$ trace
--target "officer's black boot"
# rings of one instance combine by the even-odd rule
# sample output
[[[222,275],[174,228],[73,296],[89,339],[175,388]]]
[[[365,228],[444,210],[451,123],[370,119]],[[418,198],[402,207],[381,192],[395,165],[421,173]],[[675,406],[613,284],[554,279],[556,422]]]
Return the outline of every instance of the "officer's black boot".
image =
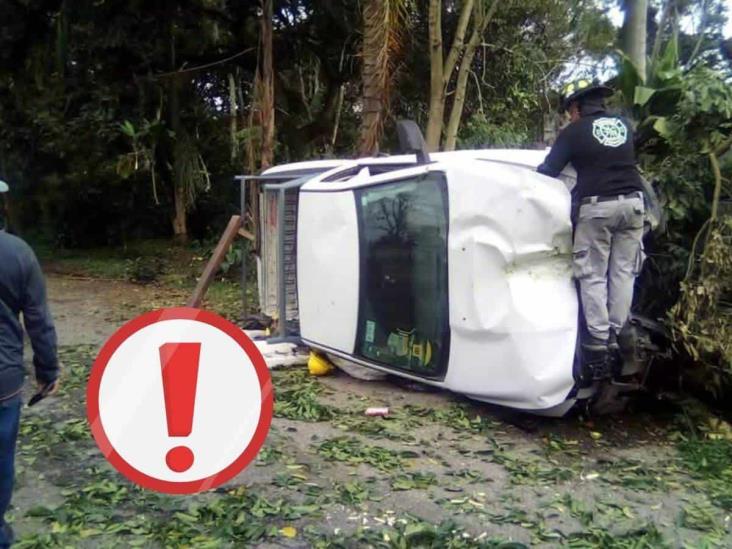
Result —
[[[612,378],[617,378],[621,375],[622,363],[621,349],[618,341],[618,337],[613,329],[611,329],[608,344],[608,369]]]
[[[620,346],[618,340],[618,336],[613,328],[611,329],[609,338],[608,343],[608,348],[611,353],[615,353],[620,351]]]
[[[610,368],[611,362],[607,343],[594,340],[582,344],[582,354],[585,367],[591,373],[593,381],[602,380],[609,378],[611,374]]]

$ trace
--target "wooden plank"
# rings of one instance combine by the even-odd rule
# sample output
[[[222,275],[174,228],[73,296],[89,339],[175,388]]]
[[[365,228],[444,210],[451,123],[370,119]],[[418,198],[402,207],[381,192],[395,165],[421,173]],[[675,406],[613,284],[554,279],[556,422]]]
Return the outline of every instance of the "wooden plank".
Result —
[[[230,220],[202,274],[193,293],[187,303],[188,307],[199,307],[208,288],[225,257],[228,250],[238,233],[242,223],[240,215],[233,215]]]
[[[238,235],[251,241],[255,241],[255,235],[243,228],[238,229]]]

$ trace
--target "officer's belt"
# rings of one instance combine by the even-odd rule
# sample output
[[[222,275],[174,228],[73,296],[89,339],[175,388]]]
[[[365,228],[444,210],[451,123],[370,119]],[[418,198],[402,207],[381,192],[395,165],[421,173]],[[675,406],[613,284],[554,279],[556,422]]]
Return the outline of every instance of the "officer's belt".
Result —
[[[581,205],[600,203],[598,202],[621,201],[627,199],[643,198],[642,192],[638,191],[627,195],[605,196],[594,196],[586,197],[581,200]]]

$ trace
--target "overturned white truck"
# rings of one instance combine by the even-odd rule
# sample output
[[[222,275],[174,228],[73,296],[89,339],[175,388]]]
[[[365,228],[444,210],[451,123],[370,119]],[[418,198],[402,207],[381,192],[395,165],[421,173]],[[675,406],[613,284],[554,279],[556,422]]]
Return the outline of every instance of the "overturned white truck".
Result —
[[[574,183],[574,173],[568,170],[561,181],[538,174],[535,169],[547,153],[535,150],[473,150],[426,155],[412,125],[400,126],[402,148],[415,154],[386,157],[305,162],[277,166],[256,177],[242,177],[242,197],[246,196],[248,181],[258,180],[261,194],[258,276],[262,311],[278,319],[281,339],[296,341],[352,363],[458,392],[477,400],[547,415],[562,415],[578,402],[593,403],[606,411],[623,404],[625,394],[642,388],[651,357],[658,349],[654,324],[634,316],[624,336],[621,368],[613,380],[597,382],[586,372],[577,349],[581,323],[577,292],[571,270],[572,232],[569,189]]]

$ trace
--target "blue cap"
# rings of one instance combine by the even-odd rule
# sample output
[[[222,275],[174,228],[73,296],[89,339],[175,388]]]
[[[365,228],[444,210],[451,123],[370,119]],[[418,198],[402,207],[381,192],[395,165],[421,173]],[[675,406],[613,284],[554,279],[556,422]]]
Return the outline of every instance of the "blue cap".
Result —
[[[5,182],[1,180],[0,181],[0,193],[8,192],[9,190],[9,185]]]

